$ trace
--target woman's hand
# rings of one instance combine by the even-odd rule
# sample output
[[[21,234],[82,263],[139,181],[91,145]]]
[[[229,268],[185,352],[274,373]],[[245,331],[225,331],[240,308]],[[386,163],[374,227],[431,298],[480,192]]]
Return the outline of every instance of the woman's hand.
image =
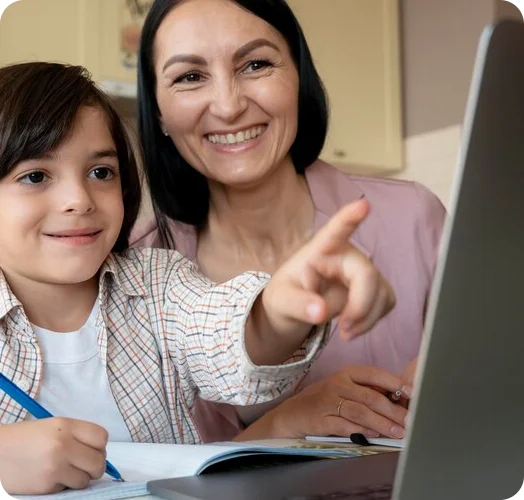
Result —
[[[402,376],[404,383],[412,387],[414,386],[416,372],[418,361],[418,357],[414,359],[407,365],[407,366]]]
[[[405,369],[401,377],[404,385],[410,387],[414,387],[416,371],[418,363],[418,357],[410,362]],[[410,398],[401,397],[398,403],[406,408],[410,408],[409,407]]]
[[[348,436],[353,433],[362,433],[368,437],[384,436],[397,439],[404,437],[404,421],[408,411],[402,406],[389,400],[387,395],[400,389],[403,385],[402,379],[376,367],[364,366],[349,366],[335,374],[307,387],[261,417],[238,436],[235,440],[243,440],[284,437],[302,438],[308,435],[329,436],[327,435]],[[408,397],[411,393],[411,387],[403,386],[403,396]]]
[[[22,495],[27,494],[33,495],[53,493],[67,488],[78,489],[86,488],[91,479],[98,479],[104,474],[105,468],[106,449],[108,434],[103,428],[95,424],[67,418],[49,418],[40,420],[0,425],[0,480],[4,489],[9,493]]]

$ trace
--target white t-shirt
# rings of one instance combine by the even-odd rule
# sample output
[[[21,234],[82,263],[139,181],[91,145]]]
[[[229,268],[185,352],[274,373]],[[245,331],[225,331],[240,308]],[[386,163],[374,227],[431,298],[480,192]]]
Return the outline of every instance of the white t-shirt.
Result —
[[[78,419],[95,423],[105,428],[109,432],[109,441],[132,441],[129,431],[111,393],[106,370],[100,358],[95,323],[98,312],[98,300],[87,321],[78,331],[63,333],[51,331],[32,325],[42,351],[43,359],[43,378],[37,400],[41,405],[54,415]]]

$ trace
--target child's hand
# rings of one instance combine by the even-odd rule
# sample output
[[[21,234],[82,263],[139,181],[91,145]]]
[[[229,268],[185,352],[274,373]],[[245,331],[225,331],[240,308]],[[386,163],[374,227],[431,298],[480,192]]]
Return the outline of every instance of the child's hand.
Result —
[[[57,417],[0,426],[0,480],[4,489],[10,494],[48,494],[68,488],[78,489],[85,488],[91,479],[98,479],[104,474],[105,468],[106,448],[108,436],[106,431],[98,425],[78,420]]]
[[[394,306],[395,298],[391,288],[371,262],[359,250],[349,243],[349,238],[369,212],[368,203],[363,199],[342,208],[314,238],[290,259],[274,274],[261,297],[262,308],[255,309],[254,321],[260,336],[247,347],[254,362],[271,360],[279,363],[298,348],[308,334],[313,324],[320,324],[340,314],[339,323],[341,334],[348,339],[367,331]],[[265,346],[260,341],[262,332],[274,332],[277,339],[270,339]]]

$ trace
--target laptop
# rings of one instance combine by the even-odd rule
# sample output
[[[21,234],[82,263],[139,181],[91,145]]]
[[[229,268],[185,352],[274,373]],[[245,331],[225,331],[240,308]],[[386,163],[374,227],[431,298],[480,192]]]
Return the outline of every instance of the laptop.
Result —
[[[511,497],[520,490],[524,477],[524,23],[503,21],[486,27],[481,37],[466,112],[461,151],[428,310],[411,410],[412,421],[407,430],[406,447],[403,451],[356,458],[325,460],[255,469],[148,482],[149,492],[163,498],[193,500],[328,500],[351,499],[436,500],[500,500]]]

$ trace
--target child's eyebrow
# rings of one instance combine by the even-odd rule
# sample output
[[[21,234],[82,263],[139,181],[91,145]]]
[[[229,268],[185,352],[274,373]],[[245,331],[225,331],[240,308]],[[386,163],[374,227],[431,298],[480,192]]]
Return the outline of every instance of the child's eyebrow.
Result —
[[[118,158],[118,155],[115,149],[109,148],[107,149],[95,151],[89,154],[88,158],[91,160],[95,160],[107,158]],[[46,153],[39,154],[27,159],[27,161],[50,160],[56,160],[58,155],[54,152],[44,152]]]
[[[109,158],[107,157],[114,158],[118,158],[118,155],[115,149],[107,149],[105,150],[96,151],[92,153],[91,153],[89,157],[94,160],[98,159]]]

